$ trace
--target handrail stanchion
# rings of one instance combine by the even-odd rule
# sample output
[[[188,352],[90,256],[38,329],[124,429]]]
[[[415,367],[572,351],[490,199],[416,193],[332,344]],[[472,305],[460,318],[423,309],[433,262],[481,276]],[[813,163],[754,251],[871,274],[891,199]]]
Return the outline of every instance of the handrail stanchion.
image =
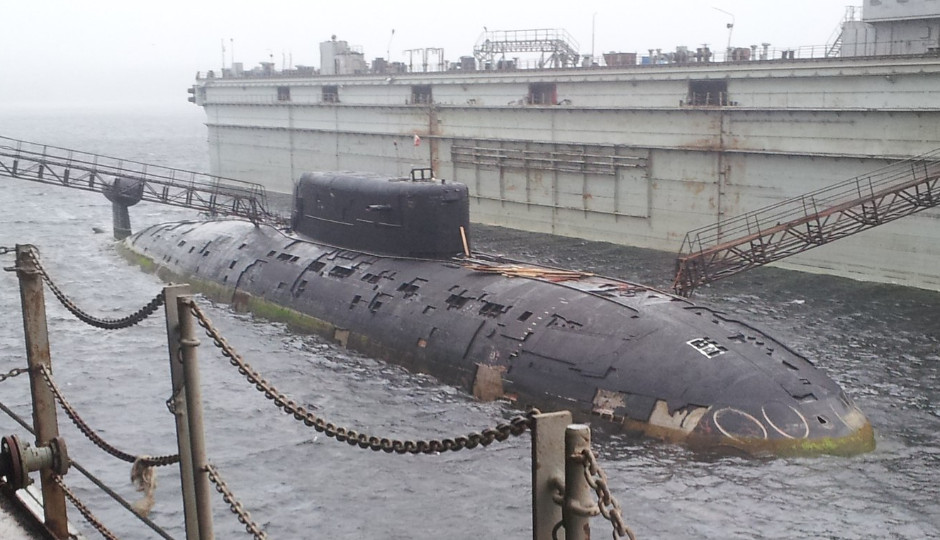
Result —
[[[205,448],[201,392],[199,378],[197,348],[200,342],[197,337],[196,324],[189,306],[194,302],[191,295],[177,297],[176,302],[180,333],[180,347],[184,380],[186,407],[189,430],[189,439],[192,462],[192,470],[194,482],[199,535],[200,540],[210,540],[214,538],[213,532],[211,506],[211,488],[207,466],[208,464]]]
[[[34,246],[17,244],[16,249],[16,267],[20,288],[30,385],[33,404],[33,421],[37,447],[49,445],[58,435],[55,398],[50,388],[43,380],[39,367],[46,367],[51,373],[51,359],[44,299],[43,282],[33,254],[35,250]],[[40,475],[45,526],[57,539],[69,538],[64,490],[54,481],[55,472],[50,468],[41,468]]]
[[[564,499],[562,510],[566,540],[590,540],[590,517],[600,515],[600,510],[596,502],[592,497],[593,491],[588,482],[585,470],[586,465],[584,455],[585,450],[590,450],[591,438],[590,428],[586,425],[580,424],[574,424],[567,427],[565,434],[565,480]]]
[[[531,429],[532,439],[532,494],[533,540],[554,540],[553,529],[562,519],[562,509],[555,498],[564,491],[565,458],[564,436],[566,428],[572,423],[572,417],[570,410],[534,415]]]
[[[183,284],[164,287],[164,297],[172,389],[171,406],[176,425],[180,472],[184,511],[184,517],[187,540],[198,540],[199,535],[193,467],[193,460],[190,444],[190,430],[187,413],[186,394],[181,353],[179,312],[177,302],[177,297],[190,295],[190,285]]]

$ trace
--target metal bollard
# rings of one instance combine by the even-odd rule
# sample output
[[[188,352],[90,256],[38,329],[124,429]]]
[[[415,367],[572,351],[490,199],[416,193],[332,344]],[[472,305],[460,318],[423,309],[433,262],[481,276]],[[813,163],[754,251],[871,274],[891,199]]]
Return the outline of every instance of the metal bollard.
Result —
[[[566,540],[590,540],[590,518],[600,514],[600,510],[592,495],[593,491],[588,483],[585,471],[585,460],[583,456],[583,452],[590,449],[591,436],[589,426],[581,424],[572,424],[565,431],[565,486],[562,512]]]

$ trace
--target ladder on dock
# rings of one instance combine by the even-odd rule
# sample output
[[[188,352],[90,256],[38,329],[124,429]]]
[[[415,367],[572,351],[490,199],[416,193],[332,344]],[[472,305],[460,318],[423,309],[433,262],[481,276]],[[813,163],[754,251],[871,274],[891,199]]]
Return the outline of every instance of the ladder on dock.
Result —
[[[687,233],[676,261],[676,274],[673,287],[678,294],[688,296],[697,287],[810,249],[921,211],[940,204],[940,149],[864,175]]]
[[[278,217],[268,212],[264,187],[259,184],[246,182],[200,173],[83,152],[4,137],[0,137],[0,175],[25,180],[107,194],[114,188],[124,189],[131,184],[142,200],[198,210],[214,215],[246,218],[256,223],[264,221],[277,221]]]

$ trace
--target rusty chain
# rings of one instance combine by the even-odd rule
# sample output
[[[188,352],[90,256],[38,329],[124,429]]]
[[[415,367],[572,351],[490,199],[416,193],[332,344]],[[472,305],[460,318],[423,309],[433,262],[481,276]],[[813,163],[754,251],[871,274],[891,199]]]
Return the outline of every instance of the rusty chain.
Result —
[[[597,494],[599,511],[604,518],[611,522],[613,529],[613,539],[617,539],[625,536],[632,540],[636,540],[635,533],[623,522],[621,506],[609,491],[607,475],[599,465],[595,456],[590,448],[585,448],[582,453],[586,481]]]
[[[164,303],[164,295],[162,291],[136,312],[130,315],[116,319],[95,317],[82,310],[67,296],[63,293],[53,281],[41,263],[37,253],[31,249],[29,254],[43,279],[60,303],[77,318],[85,323],[98,328],[108,330],[124,329],[136,325],[154,313]]]
[[[109,540],[118,540],[118,537],[107,528],[78,498],[64,482],[61,476],[53,475],[52,477],[55,483],[63,490],[64,494],[89,523],[105,538]]]
[[[28,373],[30,369],[26,368],[15,368],[4,374],[0,374],[0,382],[3,382],[8,379],[15,377],[24,373]]]
[[[134,463],[139,457],[122,451],[112,446],[101,438],[77,413],[64,397],[51,376],[48,366],[40,365],[38,369],[43,379],[66,414],[81,432],[92,442],[107,453],[125,462]],[[179,454],[152,457],[140,455],[140,462],[146,466],[164,466],[179,463]]]
[[[208,474],[209,479],[215,484],[216,489],[223,497],[224,502],[228,504],[232,513],[236,515],[240,523],[245,525],[246,530],[259,540],[265,540],[268,538],[266,534],[255,522],[251,520],[250,514],[236,498],[221,477],[217,469],[212,464],[207,464],[205,468]]]
[[[478,446],[487,446],[495,441],[504,441],[511,436],[519,436],[532,427],[532,416],[539,414],[538,409],[532,409],[525,415],[516,416],[507,423],[500,423],[495,427],[453,438],[422,440],[416,441],[381,438],[329,423],[281,393],[248,364],[228,343],[214,327],[209,319],[194,301],[189,301],[190,309],[199,323],[233,366],[253,385],[286,414],[290,414],[297,420],[332,438],[361,448],[400,454],[428,454],[474,448]]]
[[[6,247],[0,247],[0,255],[5,255],[11,253],[15,253],[15,246],[14,248]]]

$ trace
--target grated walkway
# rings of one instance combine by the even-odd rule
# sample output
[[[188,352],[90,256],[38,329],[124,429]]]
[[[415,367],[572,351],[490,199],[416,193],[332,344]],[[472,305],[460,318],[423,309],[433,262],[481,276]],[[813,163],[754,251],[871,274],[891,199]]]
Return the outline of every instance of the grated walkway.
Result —
[[[0,176],[4,176],[87,191],[100,192],[106,195],[153,202],[203,211],[215,215],[244,217],[252,221],[277,221],[279,217],[271,215],[266,206],[266,191],[260,184],[239,181],[210,175],[83,152],[4,137],[0,137]]]
[[[940,149],[930,153],[897,163],[873,172],[687,233],[677,260],[674,288],[678,294],[689,295],[697,287],[760,266],[913,214],[940,204]]]

